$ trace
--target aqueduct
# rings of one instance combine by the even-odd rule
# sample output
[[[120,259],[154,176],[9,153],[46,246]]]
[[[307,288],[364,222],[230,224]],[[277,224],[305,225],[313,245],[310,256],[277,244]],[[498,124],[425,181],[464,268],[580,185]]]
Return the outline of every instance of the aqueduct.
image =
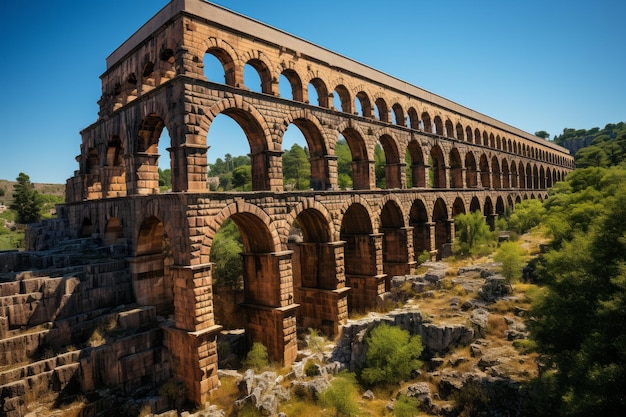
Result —
[[[164,342],[170,353],[174,376],[185,382],[190,398],[199,403],[218,385],[216,336],[222,328],[214,313],[211,245],[216,232],[227,219],[233,219],[244,240],[244,301],[241,305],[248,341],[262,341],[274,359],[290,364],[297,354],[296,327],[316,327],[333,336],[347,319],[350,309],[371,309],[389,286],[389,277],[412,272],[418,254],[427,251],[434,257],[454,238],[454,215],[479,210],[491,221],[523,199],[547,197],[547,189],[573,169],[573,160],[565,149],[284,32],[202,0],[173,0],[106,59],[98,121],[83,130],[78,170],[67,182],[67,204],[59,208],[59,216],[68,219],[72,235],[97,237],[110,244],[126,244],[136,301],[173,315],[173,324],[164,329]],[[210,192],[207,184],[208,134],[217,115],[225,115],[236,121],[248,138],[253,188],[251,192]],[[284,191],[282,173],[283,135],[290,124],[300,129],[310,152],[310,191]],[[351,151],[353,190],[339,189],[335,144],[344,137]],[[173,182],[171,193],[158,193],[158,144],[167,140]],[[380,142],[385,154],[385,190],[375,187],[374,148]],[[208,59],[217,59],[223,69],[223,80],[209,80],[202,69]],[[245,86],[244,66],[253,66],[262,82],[260,92]],[[302,242],[289,241],[289,230],[296,220],[302,231]],[[280,97],[279,82],[288,82],[292,97]]]

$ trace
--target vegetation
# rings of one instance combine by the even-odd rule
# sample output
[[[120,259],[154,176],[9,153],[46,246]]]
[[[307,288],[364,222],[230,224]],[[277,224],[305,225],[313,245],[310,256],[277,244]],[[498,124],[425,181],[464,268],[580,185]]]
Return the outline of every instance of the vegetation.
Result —
[[[502,276],[506,279],[507,284],[512,285],[512,283],[517,282],[522,276],[522,270],[525,265],[525,253],[517,242],[509,241],[501,244],[494,256],[494,260],[501,263],[502,265],[500,269]]]
[[[572,172],[565,183],[557,185],[557,193],[546,201],[547,223],[554,238],[549,250],[541,259],[538,276],[547,289],[532,307],[531,335],[545,361],[540,377],[534,383],[536,415],[586,416],[591,415],[616,416],[622,414],[626,400],[626,314],[626,171],[623,166],[609,169],[589,168]]]
[[[263,344],[258,342],[254,342],[243,363],[244,367],[247,368],[253,369],[258,372],[266,368],[269,364],[269,358],[268,354],[267,349]]]
[[[366,355],[366,364],[360,375],[361,380],[369,385],[395,385],[409,378],[412,372],[420,368],[422,364],[419,360],[423,349],[421,336],[411,336],[408,331],[382,323],[373,329],[366,339],[367,350]]]
[[[515,206],[515,211],[508,217],[508,228],[520,235],[527,232],[532,228],[539,225],[542,221],[546,211],[543,205],[539,200],[533,199],[529,200],[525,200]]]
[[[359,414],[359,407],[354,395],[357,393],[357,384],[354,374],[345,372],[337,375],[333,380],[330,387],[322,393],[321,400],[322,404],[335,410],[335,416],[354,416]]]
[[[214,285],[235,288],[241,287],[243,274],[243,266],[240,255],[243,251],[243,242],[238,227],[231,219],[227,219],[219,229],[214,238],[211,248],[211,258],[214,265],[213,273]]]
[[[483,215],[479,210],[468,214],[461,214],[455,217],[455,225],[456,237],[453,246],[454,253],[461,256],[479,256],[484,255],[492,251],[492,248],[495,243],[495,236],[491,231]]]
[[[16,179],[17,182],[14,186],[13,201],[10,207],[11,209],[16,211],[17,215],[17,222],[21,224],[26,224],[38,222],[41,217],[40,211],[43,205],[43,200],[39,193],[35,190],[34,186],[30,181],[29,176],[21,172]]]
[[[563,134],[555,137],[554,140],[557,144],[566,146],[570,143],[576,143],[583,146],[575,155],[576,166],[581,168],[590,167],[605,167],[617,165],[626,160],[626,124],[622,122],[615,124],[608,124],[602,129],[596,127],[588,130],[584,129],[575,129],[567,128],[563,130]]]

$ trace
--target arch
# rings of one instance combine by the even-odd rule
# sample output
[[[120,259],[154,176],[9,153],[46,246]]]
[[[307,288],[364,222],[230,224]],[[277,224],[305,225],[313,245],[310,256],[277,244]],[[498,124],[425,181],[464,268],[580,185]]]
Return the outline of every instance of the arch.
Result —
[[[370,164],[365,141],[359,131],[353,128],[349,127],[341,132],[350,148],[352,159],[353,189],[371,189],[370,176]]]
[[[361,116],[368,118],[373,118],[373,109],[371,101],[368,95],[365,91],[359,91],[355,97],[355,103],[359,102],[361,109]],[[354,114],[357,114],[356,109]]]
[[[420,123],[418,114],[414,107],[412,107],[408,109],[407,113],[409,125],[410,128],[415,130],[419,129]]]
[[[482,136],[482,145],[486,147],[490,146],[489,145],[489,140],[488,133],[485,131],[483,131]]]
[[[444,125],[440,116],[435,116],[434,119],[435,133],[440,136],[445,136],[444,127]]]
[[[392,104],[392,109],[393,121],[396,125],[401,126],[406,126],[406,117],[405,117],[403,109],[401,105],[397,103]]]
[[[234,57],[236,56],[236,52],[224,41],[211,38],[211,45],[207,47],[203,60],[205,64],[207,54],[216,58],[221,64],[223,71],[223,83],[231,86],[240,87],[237,82],[237,78],[236,67]],[[207,79],[209,78],[204,74]]]
[[[466,188],[474,188],[478,187],[478,172],[475,158],[473,153],[470,151],[466,153],[465,158],[466,182]]]
[[[450,171],[450,188],[463,188],[463,166],[459,152],[457,148],[452,148],[449,155]]]
[[[478,197],[475,196],[471,198],[470,204],[470,213],[472,213],[478,211],[480,212],[481,210],[481,205],[479,200]]]
[[[407,148],[406,157],[408,163],[410,167],[410,183],[411,187],[426,187],[426,176],[424,156],[420,145],[417,140],[413,139],[409,143]]]
[[[539,173],[539,187],[537,188],[544,189],[546,188],[546,176],[543,164],[540,168]]]
[[[477,127],[474,131],[474,144],[479,145],[481,144],[481,133],[479,129]]]
[[[292,96],[292,101],[304,102],[304,94],[303,89],[302,82],[297,72],[292,69],[286,69],[281,72],[281,76],[283,76],[286,78],[290,85]]]
[[[533,189],[539,189],[539,180],[540,180],[537,166],[535,163],[533,166]]]
[[[80,238],[84,238],[88,237],[91,238],[95,231],[94,225],[92,223],[91,219],[87,217],[85,217],[82,222],[80,231],[79,236]]]
[[[452,122],[448,119],[446,119],[445,124],[445,136],[449,138],[455,138],[455,130]]]
[[[385,165],[384,170],[386,186],[387,189],[400,188],[402,187],[402,175],[405,165],[400,163],[400,158],[398,148],[395,140],[388,134],[384,134],[380,137],[379,141],[383,149],[385,156]]]
[[[308,149],[310,168],[311,168],[309,186],[315,190],[323,190],[332,188],[329,172],[330,169],[327,162],[328,149],[326,141],[322,133],[322,127],[320,121],[308,113],[298,111],[284,120],[282,125],[288,127],[292,123],[300,130],[306,141]],[[281,147],[283,146],[281,140]]]
[[[317,101],[318,99],[317,106],[325,108],[329,108],[329,92],[327,87],[323,80],[317,77],[313,77],[309,82],[309,86],[313,87],[317,94]],[[310,101],[310,94],[309,96],[309,103]]]
[[[378,119],[383,122],[389,123],[390,122],[389,117],[389,109],[386,102],[382,97],[378,97],[375,101],[375,105],[378,115]]]
[[[461,197],[457,197],[454,201],[452,208],[452,218],[455,218],[457,215],[466,213],[465,207],[465,203]]]
[[[343,84],[339,84],[334,88],[333,97],[336,92],[338,96],[341,107],[339,110],[345,113],[352,113],[353,106],[349,91]]]
[[[439,145],[434,145],[431,149],[430,153],[432,176],[432,188],[447,188],[446,180],[446,176],[445,161],[442,149]]]
[[[450,251],[443,247],[451,242],[451,224],[448,218],[448,210],[443,198],[438,198],[434,204],[432,216],[432,222],[434,223],[435,233],[435,248],[437,251],[437,257],[440,258],[444,257]]]
[[[465,130],[466,130],[465,135],[466,133],[466,137],[465,140],[469,143],[473,143],[473,134],[472,130],[470,126],[467,126]]]
[[[411,272],[411,269],[414,265],[414,255],[411,237],[406,227],[405,229],[404,215],[398,202],[390,198],[384,205],[381,211],[380,218],[380,227],[379,232],[383,234],[382,250],[383,254],[383,271],[387,276],[385,282],[385,291],[391,291],[391,277],[398,275],[405,275]]]
[[[459,141],[464,141],[465,139],[464,134],[465,136],[465,132],[462,125],[459,123],[457,123],[456,128],[456,139],[461,140]]]
[[[504,198],[503,200],[502,196],[498,196],[496,200],[495,213],[496,215],[501,216],[505,215],[505,209]]]
[[[518,188],[519,186],[518,177],[517,166],[514,161],[512,161],[510,167],[510,187],[513,188]]]
[[[510,188],[511,184],[510,183],[510,178],[509,165],[506,159],[503,159],[501,164],[502,184],[502,188]]]
[[[518,167],[518,174],[519,188],[524,190],[527,186],[526,177],[526,172],[522,161],[520,161]]]
[[[260,81],[260,87],[261,93],[268,94],[274,94],[272,83],[272,77],[270,68],[269,64],[265,62],[265,58],[260,52],[254,56],[246,60],[244,67],[247,65],[251,66],[256,72],[258,74]],[[245,71],[244,73],[244,84],[253,91],[256,89],[250,87],[245,80]]]
[[[510,214],[514,209],[514,201],[511,195],[509,194],[507,197],[507,210]]]
[[[495,230],[495,220],[494,209],[493,204],[491,198],[487,196],[484,203],[483,208],[483,215],[484,215],[491,230]]]
[[[480,158],[479,165],[480,176],[481,180],[481,184],[483,188],[491,188],[490,177],[489,165],[488,163],[487,156],[483,153]]]
[[[430,115],[426,112],[423,112],[421,116],[421,120],[423,125],[423,131],[430,133],[433,133],[433,126]]]
[[[430,236],[431,232],[429,217],[426,207],[423,201],[417,198],[412,204],[409,215],[409,224],[413,229],[413,245],[416,256],[417,257],[425,251],[431,253],[431,240]]]
[[[497,156],[493,155],[491,162],[492,187],[492,188],[496,189],[500,189],[502,185],[501,182],[501,173],[499,163]]]

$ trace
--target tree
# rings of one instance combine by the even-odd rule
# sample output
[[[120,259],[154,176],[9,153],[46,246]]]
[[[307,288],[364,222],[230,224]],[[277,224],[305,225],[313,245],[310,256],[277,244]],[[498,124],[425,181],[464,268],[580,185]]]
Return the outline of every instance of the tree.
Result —
[[[413,371],[419,369],[422,364],[418,359],[423,349],[421,337],[417,335],[412,336],[405,330],[382,323],[373,329],[366,339],[367,352],[365,368],[361,372],[361,379],[368,385],[395,385],[408,378]]]
[[[172,185],[171,174],[171,170],[169,169],[162,170],[161,168],[158,168],[159,182],[159,186],[164,188],[165,189],[170,189]]]
[[[523,250],[517,242],[506,241],[502,243],[494,256],[494,260],[502,264],[500,268],[501,273],[509,285],[518,280],[522,277],[522,270],[525,264],[524,256],[525,254]]]
[[[546,292],[532,305],[530,326],[531,334],[543,359],[542,373],[535,383],[533,404],[539,409],[533,411],[533,415],[587,416],[591,415],[622,416],[626,402],[626,288],[626,172],[625,168],[600,169],[585,169],[568,178],[568,187],[563,187],[565,194],[552,196],[553,203],[548,206],[548,216],[555,214],[576,225],[565,235],[555,231],[560,237],[540,259],[538,271],[540,280],[546,285]],[[593,215],[581,215],[586,206],[594,210]],[[600,181],[595,177],[601,173]]]
[[[493,241],[493,235],[484,217],[480,211],[475,211],[468,214],[460,214],[455,217],[455,224],[456,238],[453,244],[453,249],[456,254],[463,256],[471,255],[475,256],[484,252]]]
[[[267,349],[262,343],[258,342],[254,342],[243,363],[245,368],[253,369],[257,372],[262,370],[269,365],[269,358],[268,354]]]
[[[17,178],[17,183],[14,185],[13,202],[10,207],[13,210],[17,211],[17,222],[23,224],[34,223],[40,220],[40,210],[43,204],[40,194],[34,189],[34,185],[30,181],[29,176],[23,173],[20,173]]]
[[[335,409],[335,416],[350,416],[357,415],[359,411],[358,405],[354,397],[356,392],[356,382],[354,374],[344,372],[337,375],[331,382],[331,386],[322,393],[321,397],[321,401],[324,405]]]
[[[251,166],[244,165],[236,168],[232,171],[232,184],[234,188],[239,188],[243,191],[247,189],[251,189],[251,178],[252,180],[251,171]]]
[[[535,136],[540,137],[540,138],[548,140],[550,136],[551,135],[547,132],[543,130],[537,132],[535,132]]]
[[[214,265],[213,273],[214,285],[221,286],[237,287],[240,283],[240,279],[243,275],[243,264],[240,255],[243,251],[243,245],[241,236],[235,223],[231,219],[227,219],[222,225],[217,233],[216,233],[211,246],[211,260]]]
[[[293,144],[291,148],[283,154],[283,176],[285,185],[292,185],[295,190],[305,190],[310,188],[310,175],[311,169],[306,150],[297,144]]]
[[[597,145],[582,148],[576,153],[575,157],[577,166],[582,168],[589,167],[605,167],[609,165],[609,159],[604,149]]]
[[[351,151],[345,139],[342,139],[337,142],[335,150],[335,154],[337,158],[338,180],[340,189],[344,189],[352,187],[353,183],[352,172],[352,156]]]
[[[514,212],[510,216],[508,220],[508,227],[519,234],[525,233],[534,227],[540,224],[546,212],[546,210],[540,200],[533,199],[525,200],[515,206]]]

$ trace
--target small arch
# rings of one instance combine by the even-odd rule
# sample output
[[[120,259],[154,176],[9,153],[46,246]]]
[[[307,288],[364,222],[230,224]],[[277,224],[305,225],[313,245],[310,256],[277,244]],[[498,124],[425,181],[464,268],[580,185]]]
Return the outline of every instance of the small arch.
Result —
[[[457,197],[454,201],[452,208],[452,216],[454,219],[457,215],[466,213],[465,207],[465,203],[461,197]]]
[[[291,69],[286,69],[281,72],[279,86],[281,93],[281,97],[283,96],[282,91],[288,92],[290,90],[291,94],[284,98],[288,98],[298,102],[304,102],[303,93],[302,82],[297,72]],[[289,90],[280,87],[287,83],[290,86]]]
[[[465,159],[466,179],[466,188],[474,188],[478,187],[478,172],[475,158],[473,153],[471,151],[466,153]]]
[[[477,211],[480,212],[481,210],[481,205],[479,200],[477,196],[472,197],[472,198],[470,202],[470,213],[473,213]]]
[[[439,116],[435,116],[434,120],[435,132],[437,135],[444,136],[444,125],[441,118]]]
[[[452,123],[449,119],[446,119],[445,124],[445,136],[449,138],[455,138],[455,132],[454,127]]]
[[[423,132],[433,133],[433,127],[430,115],[426,112],[423,112],[421,116],[422,128]]]
[[[397,145],[394,139],[389,134],[385,134],[380,137],[379,141],[384,152],[385,163],[384,168],[385,188],[389,189],[396,188],[401,188],[402,184],[402,175],[404,168],[404,164],[401,164]]]
[[[414,107],[410,107],[407,112],[409,124],[409,127],[412,129],[418,130],[420,125],[419,117],[417,112]]]
[[[392,119],[393,117],[392,123],[399,126],[406,126],[406,117],[405,117],[403,109],[401,105],[397,103],[394,103],[392,107]]]
[[[501,173],[500,169],[499,162],[496,156],[493,156],[492,159],[491,163],[492,183],[492,188],[497,189],[501,188]]]
[[[345,86],[340,84],[336,86],[333,95],[333,104],[334,108],[339,110],[345,113],[352,113],[352,107],[353,109],[352,101],[350,97],[350,94],[348,90]]]
[[[450,188],[463,188],[463,163],[462,165],[460,154],[457,148],[453,148],[450,152],[449,158],[450,162]]]
[[[445,161],[442,149],[439,145],[434,145],[431,149],[430,155],[432,175],[432,181],[431,188],[446,188],[446,176]]]
[[[425,251],[429,253],[431,252],[430,226],[428,212],[422,200],[416,199],[412,204],[409,215],[409,226],[413,227],[413,245],[416,258]]]
[[[420,145],[417,140],[411,140],[408,145],[405,155],[405,160],[407,164],[407,168],[409,171],[407,174],[407,187],[426,187],[426,180],[424,156]]]
[[[355,114],[360,114],[362,117],[371,118],[373,117],[373,110],[370,98],[364,91],[361,91],[356,94],[355,99]],[[358,111],[360,106],[360,112]]]
[[[450,254],[450,248],[446,248],[447,244],[451,243],[451,224],[448,218],[448,211],[445,203],[443,199],[439,198],[436,201],[433,209],[432,220],[435,225],[435,248],[438,252],[436,256],[440,259]]]
[[[326,85],[322,79],[316,77],[310,80],[308,87],[309,103],[313,104],[315,103],[311,103],[312,99],[312,91],[314,91],[317,98],[317,103],[316,103],[319,107],[328,108],[329,106],[329,94],[328,89]]]
[[[260,58],[251,58],[244,66],[244,85],[252,91],[268,94],[273,94],[271,72],[268,66]],[[260,84],[257,86],[253,85],[256,81]]]
[[[479,161],[479,168],[482,188],[491,188],[489,166],[487,158],[485,154],[482,154]]]
[[[389,109],[387,105],[387,104],[383,98],[380,97],[375,100],[375,103],[376,111],[378,115],[378,119],[383,122],[389,123]]]
[[[352,160],[353,189],[370,189],[370,165],[365,142],[362,135],[355,128],[346,128],[342,133],[350,149]]]
[[[460,140],[461,141],[465,141],[465,132],[462,125],[459,123],[457,123],[456,128],[456,139]]]

